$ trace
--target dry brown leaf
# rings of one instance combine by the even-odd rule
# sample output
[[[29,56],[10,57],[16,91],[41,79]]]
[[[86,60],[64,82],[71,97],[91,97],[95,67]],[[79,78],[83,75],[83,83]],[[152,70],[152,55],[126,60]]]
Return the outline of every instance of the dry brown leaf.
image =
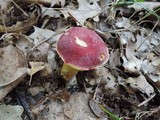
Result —
[[[17,33],[5,33],[7,34],[3,34],[3,35],[0,39],[1,40],[2,40],[8,44],[12,44],[16,45],[17,48],[26,53],[27,52],[30,50],[31,50],[32,46],[33,46],[30,39],[26,35]]]
[[[23,112],[23,107],[18,105],[14,106],[8,105],[1,104],[3,105],[0,105],[0,114],[1,118],[0,119],[3,120],[22,120],[21,116]]]
[[[43,70],[45,67],[45,63],[43,62],[29,62],[29,63],[31,67],[30,70],[28,67],[27,72],[29,76],[30,74],[30,78],[29,85],[31,84],[32,76],[39,71]]]
[[[34,44],[36,44],[43,40],[47,38],[49,38],[54,34],[56,33],[52,31],[47,29],[39,28],[35,26],[34,27],[34,32],[29,36],[32,40],[33,38]],[[51,40],[54,40],[52,37]]]
[[[56,18],[60,17],[61,12],[53,9],[51,8],[46,7],[42,6],[41,9],[42,7],[42,17],[47,16],[53,17]]]
[[[27,64],[24,54],[17,48],[11,45],[8,46],[3,48],[0,48],[0,74],[1,78],[0,83],[0,100],[2,99],[12,90],[22,81],[27,74],[27,67],[26,69]]]
[[[52,0],[51,5],[52,6],[53,6],[57,3],[61,3],[62,8],[65,4],[65,0]]]
[[[45,68],[44,64],[46,63],[42,62],[29,62],[29,63],[31,67],[31,68],[27,70],[27,73],[31,76],[32,76],[39,71],[43,70]]]
[[[127,31],[120,33],[120,42],[121,46],[126,45],[127,45],[125,49],[126,50],[128,55],[126,56],[129,57],[129,55],[131,59],[133,55],[136,56],[141,56],[142,58],[142,55],[145,56],[149,49],[149,40],[146,35],[148,34],[147,30],[145,28],[141,28],[141,29],[137,31],[132,29],[136,29],[135,28],[131,29],[134,31]],[[131,57],[130,55],[131,53]]]
[[[29,17],[27,20],[21,21],[17,21],[17,23],[15,25],[9,26],[0,25],[0,33],[2,33],[6,32],[6,31],[10,33],[10,32],[23,33],[24,31],[24,33],[28,31],[31,27],[32,26],[36,23],[39,17],[40,10],[39,10],[37,6],[37,9],[34,11],[33,12]]]
[[[89,110],[88,101],[88,96],[86,94],[82,93],[75,93],[77,94],[73,94],[70,98],[69,101],[64,103],[63,105],[63,109],[64,113],[67,117],[72,119],[75,120],[79,119],[81,120],[86,119],[97,120],[94,116],[90,109]]]
[[[99,105],[95,100],[91,99],[90,101],[89,99],[89,105],[94,114],[100,118],[102,118],[107,117],[105,115],[107,114],[101,109]]]
[[[147,60],[144,61],[142,65],[142,69],[145,74],[149,74],[148,75],[153,82],[160,82],[160,62],[159,58],[151,62]]]
[[[1,87],[0,88],[0,101],[11,91],[22,81],[25,79],[23,78],[27,75],[24,75],[22,76],[15,81],[5,86]]]
[[[93,18],[94,21],[99,21],[99,19],[98,14],[102,12],[100,11],[102,11],[100,7],[97,3],[97,0],[91,2],[93,2],[92,6],[91,4],[90,4],[85,0],[78,0],[78,2],[79,6],[77,10],[69,9],[65,9],[60,11],[64,14],[64,15],[66,18],[71,15],[74,19],[76,19],[78,25],[81,24],[79,25],[84,25],[84,22],[87,20],[85,19],[92,18]]]
[[[120,18],[118,18],[116,24],[117,27],[119,28],[123,28],[128,29],[131,25],[130,20],[124,17]]]
[[[132,88],[140,90],[142,93],[145,93],[149,96],[153,94],[154,92],[154,90],[152,86],[148,83],[143,75],[140,75],[140,76],[136,78],[132,78],[130,77],[127,79],[126,80],[127,83],[130,83],[130,85]]]
[[[15,81],[20,77],[26,74],[27,71],[26,64],[27,63],[24,55],[20,50],[15,47],[11,45],[8,46],[3,48],[0,48],[0,74],[1,78],[0,82],[0,86],[4,86],[9,84]]]
[[[121,65],[120,60],[121,53],[119,49],[115,49],[117,50],[113,50],[110,52],[110,56],[109,61],[108,63],[114,68],[116,68],[117,65]]]
[[[0,0],[0,6],[3,13],[7,13],[6,12],[9,8],[11,6],[11,2],[6,0]]]
[[[125,56],[122,56],[123,62],[122,66],[124,67],[124,71],[126,72],[133,73],[137,74],[136,73],[138,74],[140,71],[142,63],[142,60],[138,59],[134,56],[130,55],[130,57],[129,59],[127,55],[127,59]],[[128,52],[127,50],[126,52]]]
[[[54,100],[55,101],[51,101],[51,104],[49,106],[49,113],[46,117],[47,119],[52,120],[54,117],[54,120],[70,120],[68,119],[77,120],[84,120],[82,119],[87,120],[85,119],[92,120],[102,120],[96,117],[95,116],[91,111],[88,105],[88,98],[89,96],[87,94],[83,93],[74,93],[76,94],[72,94],[72,95],[68,101],[64,102],[58,102]]]
[[[49,43],[53,43],[57,41],[59,39],[56,37],[60,37],[58,35],[53,37],[53,35],[56,33],[52,31],[51,30],[39,28],[35,26],[34,27],[34,32],[29,36],[33,41],[34,46],[37,46],[37,49],[43,54],[48,54],[49,47]],[[42,42],[45,40],[47,40],[47,42],[41,43]]]
[[[49,39],[47,42],[49,41],[49,43],[52,43],[57,41],[57,39],[58,41],[57,36],[51,37],[56,33],[52,31],[51,30],[39,28],[35,26],[34,27],[34,32],[29,36],[33,41],[34,45],[36,45],[43,41],[43,40],[48,39]],[[43,44],[39,45],[40,46]]]
[[[143,28],[140,29],[135,31],[127,31],[120,33],[120,45],[124,50],[121,54],[122,61],[122,65],[124,69],[125,72],[134,73],[133,75],[140,75],[139,77],[134,79],[132,78],[127,79],[127,83],[129,81],[133,84],[133,83],[137,85],[133,86],[136,88],[141,88],[138,90],[143,91],[148,94],[148,95],[153,92],[152,89],[148,83],[145,79],[141,72],[142,71],[149,76],[150,79],[157,85],[160,79],[159,61],[159,57],[154,53],[158,53],[159,51],[158,47],[160,43],[159,42],[159,33],[155,32],[152,31],[153,32],[151,36],[149,38],[148,33],[151,31]],[[144,88],[148,86],[148,91]],[[112,58],[110,61],[114,61],[116,60],[111,60],[114,58],[110,57]],[[140,79],[139,81],[136,79]],[[150,93],[149,91],[150,89]]]
[[[65,116],[63,112],[62,104],[59,102],[55,101],[51,101],[51,104],[49,106],[49,113],[46,117],[45,115],[46,119],[53,120],[53,119],[56,120],[66,120],[69,118]]]

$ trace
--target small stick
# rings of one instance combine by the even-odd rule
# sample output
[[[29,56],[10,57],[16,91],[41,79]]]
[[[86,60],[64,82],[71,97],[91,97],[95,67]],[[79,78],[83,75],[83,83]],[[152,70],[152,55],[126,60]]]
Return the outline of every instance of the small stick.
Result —
[[[17,8],[23,12],[23,14],[27,16],[28,18],[29,16],[18,4],[12,0],[11,1]]]
[[[19,101],[23,108],[25,112],[28,119],[29,120],[33,120],[33,119],[29,113],[26,106],[21,97],[18,93],[18,92],[15,88],[14,92],[16,96],[18,101]]]
[[[5,31],[5,33],[7,33],[6,22],[5,24],[4,16],[4,12],[3,14],[2,9],[0,9],[0,12],[2,16],[2,21]]]
[[[33,46],[32,51],[40,45],[44,43],[45,42],[46,42],[52,38],[53,37],[54,37],[59,34],[61,34],[65,31],[60,31],[54,34],[42,41],[37,44],[38,45]]]

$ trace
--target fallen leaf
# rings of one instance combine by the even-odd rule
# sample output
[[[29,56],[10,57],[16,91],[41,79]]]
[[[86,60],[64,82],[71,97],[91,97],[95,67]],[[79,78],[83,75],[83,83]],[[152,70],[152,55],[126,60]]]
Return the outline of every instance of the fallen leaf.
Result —
[[[8,105],[1,104],[3,105],[0,105],[0,114],[1,118],[0,119],[3,120],[22,120],[21,116],[23,112],[23,107],[18,105],[14,106]]]
[[[44,42],[42,41],[48,39],[48,41],[41,44],[38,46],[37,47],[38,50],[41,51],[42,54],[47,54],[49,48],[49,43],[51,43],[56,42],[58,40],[56,35],[55,37],[54,35],[54,37],[52,36],[56,33],[52,31],[51,30],[39,28],[35,26],[34,27],[34,32],[29,36],[33,41],[34,46],[38,45],[39,43]],[[50,42],[48,43],[46,42]]]
[[[17,48],[26,53],[30,50],[31,50],[32,46],[33,46],[31,40],[26,35],[18,33],[5,33],[7,34],[3,34],[3,35],[0,39],[1,40],[2,40],[8,44],[14,44]]]
[[[66,120],[69,118],[65,116],[63,112],[62,104],[60,102],[54,101],[52,100],[50,105],[49,106],[49,113],[46,117],[46,119],[53,120],[54,117],[54,120]]]
[[[22,81],[23,81],[26,75],[24,75],[22,76],[15,81],[5,86],[1,87],[0,88],[0,101],[11,91]]]
[[[102,118],[106,117],[104,112],[100,107],[98,103],[94,100],[90,99],[92,100],[89,100],[89,105],[91,109],[96,116],[100,118]]]
[[[33,86],[35,87],[31,87],[28,89],[28,93],[29,93],[33,96],[37,95],[38,93],[46,91],[44,90],[46,89],[42,86]]]
[[[60,17],[61,12],[59,11],[57,11],[51,8],[45,7],[43,5],[42,10],[42,17],[47,16],[53,17],[56,18]]]
[[[152,86],[148,83],[143,75],[140,75],[140,76],[136,78],[131,78],[130,76],[127,80],[126,78],[126,83],[130,83],[130,85],[132,88],[140,90],[142,93],[145,93],[149,96],[153,94],[154,92],[154,90]]]
[[[120,18],[118,18],[116,24],[117,27],[119,28],[123,28],[128,29],[131,25],[130,20],[124,17]]]
[[[65,0],[52,0],[51,5],[52,6],[53,6],[57,3],[61,3],[62,8],[65,4]]]
[[[86,94],[82,93],[75,93],[77,94],[73,94],[70,98],[69,101],[65,102],[63,105],[63,109],[64,113],[67,117],[72,119],[75,120],[79,119],[80,120],[87,119],[85,118],[92,120],[97,120],[94,116],[90,109],[89,110],[88,101],[88,96]]]
[[[29,37],[33,40],[34,44],[36,44],[40,42],[45,39],[49,38],[54,34],[56,33],[52,31],[47,29],[39,28],[35,26],[34,27],[34,31]],[[54,42],[54,38],[51,38],[51,42],[53,40]]]
[[[11,2],[9,1],[0,0],[1,11],[2,9],[3,13],[7,13],[6,12],[11,6]]]
[[[113,68],[116,68],[117,65],[121,65],[120,60],[121,53],[117,48],[116,50],[112,50],[110,53],[109,64],[112,65]]]
[[[131,54],[130,57],[131,58],[127,58],[124,56],[122,56],[123,62],[122,67],[123,65],[124,71],[125,72],[126,72],[138,74],[140,73],[141,66],[142,64],[142,60],[138,59],[134,56],[131,57]],[[128,52],[127,50],[126,52]]]
[[[36,14],[41,12],[36,12],[41,10],[37,9],[31,14],[30,14],[29,18],[23,21],[17,21],[17,23],[11,26],[8,26],[0,25],[0,33],[2,33],[6,32],[6,31],[10,33],[12,32],[21,33],[19,32],[23,33],[24,31],[24,33],[28,31],[31,27],[33,25],[36,23],[39,17],[40,16]]]
[[[78,0],[78,2],[79,6],[77,10],[69,9],[61,10],[61,11],[64,15],[66,18],[71,15],[72,17],[76,19],[78,25],[81,24],[79,25],[84,25],[84,22],[89,18],[93,18],[93,20],[98,22],[99,20],[98,14],[101,13],[102,10],[101,9],[97,2],[97,0],[91,2],[94,4],[88,4],[90,3],[85,0]]]
[[[151,78],[149,79],[152,79],[153,82],[160,82],[160,69],[159,58],[155,60],[154,59],[151,63],[149,60],[145,60],[142,65],[142,69],[145,74],[149,74],[147,75]]]
[[[30,78],[29,85],[30,85],[32,80],[32,76],[39,71],[43,70],[45,67],[45,63],[43,62],[29,62],[29,63],[31,67],[30,70],[28,67],[27,72],[29,76],[30,74]]]
[[[0,74],[1,78],[0,82],[0,86],[4,86],[9,84],[17,80],[22,76],[26,75],[27,71],[26,65],[27,67],[26,57],[25,57],[23,52],[22,52],[17,48],[11,45],[8,46],[3,48],[0,48],[0,54],[1,52],[0,59]]]
[[[27,73],[31,76],[32,76],[39,71],[43,70],[45,68],[44,64],[46,63],[42,62],[29,62],[29,63],[31,67],[30,70],[28,67]]]

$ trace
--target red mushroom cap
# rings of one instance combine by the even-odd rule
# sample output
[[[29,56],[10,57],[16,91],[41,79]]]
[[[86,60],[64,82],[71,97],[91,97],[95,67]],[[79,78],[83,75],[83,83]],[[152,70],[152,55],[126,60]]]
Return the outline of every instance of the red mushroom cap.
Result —
[[[57,46],[57,51],[60,56],[64,62],[64,63],[69,65],[79,70],[89,70],[94,69],[99,66],[100,66],[108,61],[109,56],[108,49],[105,44],[101,37],[98,34],[91,30],[85,28],[79,27],[73,27],[63,34],[58,41]]]

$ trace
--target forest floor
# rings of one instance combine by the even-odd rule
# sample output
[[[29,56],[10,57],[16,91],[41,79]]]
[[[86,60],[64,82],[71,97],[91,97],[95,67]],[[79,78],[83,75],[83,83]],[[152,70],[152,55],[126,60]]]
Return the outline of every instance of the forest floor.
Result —
[[[113,1],[107,0],[0,0],[0,79],[0,120],[87,120],[160,120],[160,2],[125,2],[118,0]],[[90,29],[98,34],[103,40],[109,50],[109,60],[103,65],[94,70],[84,71],[80,71],[75,77],[70,80],[65,80],[61,74],[61,69],[63,65],[63,61],[57,53],[57,42],[63,33],[73,27],[81,27]]]

